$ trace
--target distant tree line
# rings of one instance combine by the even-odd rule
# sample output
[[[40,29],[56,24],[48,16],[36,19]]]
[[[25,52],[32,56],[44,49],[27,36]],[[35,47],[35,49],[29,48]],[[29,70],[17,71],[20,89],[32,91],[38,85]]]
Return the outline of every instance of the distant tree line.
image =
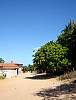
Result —
[[[22,70],[23,72],[24,73],[30,71],[30,72],[34,71],[34,69],[33,65],[29,64],[28,66],[23,66]]]
[[[34,51],[33,60],[33,66],[36,71],[37,69],[37,72],[44,72],[52,74],[57,74],[55,75],[66,73],[66,72],[76,70],[76,23],[74,21],[70,21],[68,24],[61,33],[58,37],[56,41],[51,41],[45,44],[38,49],[39,50]]]

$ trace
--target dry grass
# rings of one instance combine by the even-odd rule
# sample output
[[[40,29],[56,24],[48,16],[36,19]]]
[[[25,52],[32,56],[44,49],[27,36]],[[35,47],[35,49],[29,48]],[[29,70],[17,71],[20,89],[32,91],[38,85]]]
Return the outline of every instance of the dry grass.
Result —
[[[76,71],[72,72],[70,72],[60,76],[59,77],[60,80],[65,80],[69,79],[70,80],[76,78]]]

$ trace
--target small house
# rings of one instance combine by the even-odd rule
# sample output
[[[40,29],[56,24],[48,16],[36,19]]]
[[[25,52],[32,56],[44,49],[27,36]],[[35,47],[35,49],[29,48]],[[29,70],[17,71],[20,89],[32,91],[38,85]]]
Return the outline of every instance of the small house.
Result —
[[[6,76],[6,78],[9,78],[14,77],[20,75],[22,66],[23,64],[10,63],[0,63],[0,74],[2,74]]]

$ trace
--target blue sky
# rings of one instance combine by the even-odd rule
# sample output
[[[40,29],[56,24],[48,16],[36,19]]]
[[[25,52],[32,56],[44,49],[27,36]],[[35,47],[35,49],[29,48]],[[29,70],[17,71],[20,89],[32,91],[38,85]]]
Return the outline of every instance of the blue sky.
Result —
[[[56,40],[57,38],[57,37],[67,24],[68,23],[70,19],[74,19],[76,22],[76,0],[0,0],[0,57],[2,57],[6,62],[10,62],[12,60],[18,63],[22,63],[25,65],[32,64],[32,60],[33,50],[39,47],[47,42],[51,40]]]

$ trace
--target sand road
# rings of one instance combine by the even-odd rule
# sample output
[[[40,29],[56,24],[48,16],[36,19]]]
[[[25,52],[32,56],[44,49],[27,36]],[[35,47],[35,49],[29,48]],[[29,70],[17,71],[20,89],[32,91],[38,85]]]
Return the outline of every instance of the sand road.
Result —
[[[0,81],[0,100],[42,100],[43,98],[44,97],[37,96],[36,93],[42,89],[45,88],[50,88],[48,87],[53,88],[55,86],[59,85],[60,83],[55,79],[45,79],[41,80],[33,79],[26,79],[25,77],[30,75],[28,74],[23,74],[23,75],[18,77],[9,79],[1,80]]]

